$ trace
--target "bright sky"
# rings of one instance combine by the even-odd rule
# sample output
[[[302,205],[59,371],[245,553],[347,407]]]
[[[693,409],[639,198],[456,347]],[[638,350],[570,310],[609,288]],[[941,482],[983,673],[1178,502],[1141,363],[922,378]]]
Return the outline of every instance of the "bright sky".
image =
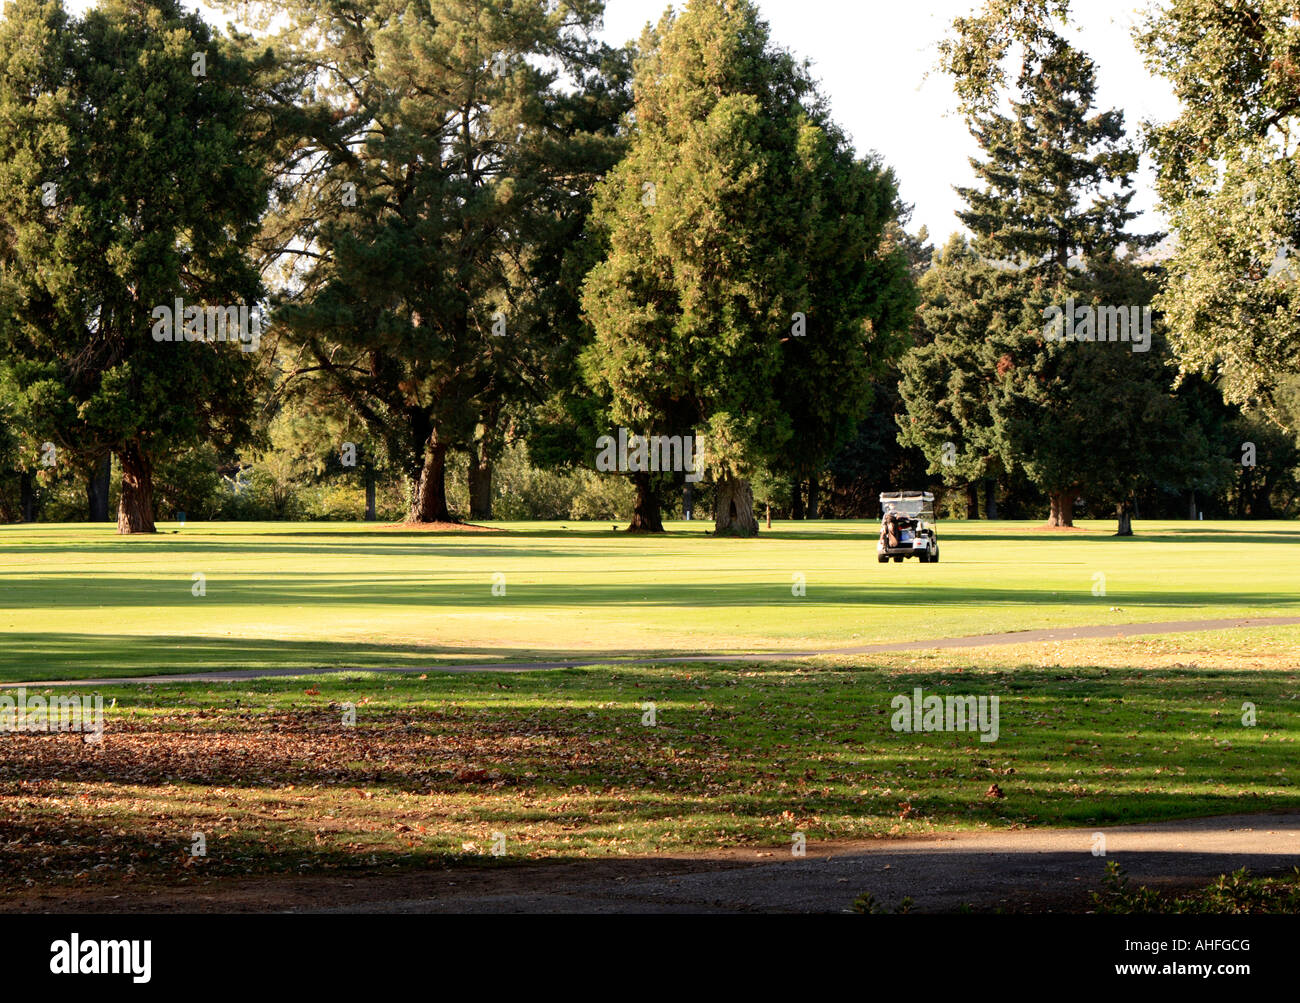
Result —
[[[957,114],[950,80],[933,70],[938,58],[937,45],[955,18],[980,6],[975,0],[756,0],[771,26],[774,41],[812,62],[839,123],[851,134],[859,151],[876,150],[899,176],[903,199],[915,206],[910,230],[927,224],[933,241],[940,244],[961,225],[953,212],[962,205],[951,186],[974,181],[967,162],[978,150]],[[1145,119],[1164,121],[1176,116],[1177,104],[1165,81],[1148,75],[1129,30],[1148,0],[1075,0],[1073,16],[1081,28],[1072,38],[1098,65],[1098,107],[1123,109],[1132,136]],[[670,4],[667,0],[608,0],[604,38],[614,44],[638,37],[646,21],[656,21]],[[1150,210],[1154,205],[1149,168],[1139,183],[1134,208]],[[1165,229],[1165,223],[1153,213],[1134,225],[1143,230]]]

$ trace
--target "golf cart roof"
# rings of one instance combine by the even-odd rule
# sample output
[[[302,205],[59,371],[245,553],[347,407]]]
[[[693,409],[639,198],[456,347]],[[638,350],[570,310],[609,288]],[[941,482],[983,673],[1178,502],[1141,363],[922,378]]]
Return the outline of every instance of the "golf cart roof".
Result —
[[[899,491],[897,492],[882,492],[880,496],[882,515],[886,516],[890,513],[897,513],[914,518],[918,517],[933,519],[934,496],[931,492],[915,491]]]

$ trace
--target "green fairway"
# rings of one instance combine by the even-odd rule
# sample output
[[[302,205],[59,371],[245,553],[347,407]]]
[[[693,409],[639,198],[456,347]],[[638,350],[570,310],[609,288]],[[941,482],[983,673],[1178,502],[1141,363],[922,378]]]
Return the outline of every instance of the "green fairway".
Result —
[[[1291,614],[1300,609],[1300,527],[1293,523],[1139,523],[1137,538],[1116,539],[1110,522],[1084,523],[1085,533],[1049,533],[1027,524],[971,522],[941,524],[942,564],[877,564],[874,523],[784,523],[758,540],[713,539],[706,523],[677,523],[666,537],[638,537],[593,525],[508,524],[500,531],[445,535],[351,524],[164,524],[158,536],[119,538],[110,526],[0,526],[0,681],[237,668],[428,665],[465,659],[793,650],[1073,625]],[[194,596],[196,574],[204,575],[205,596]]]
[[[126,540],[101,527],[16,527],[0,530],[0,676],[11,681],[245,667],[428,666],[429,673],[100,688],[108,712],[103,744],[85,745],[77,735],[7,735],[0,763],[0,871],[17,875],[38,867],[54,881],[113,881],[123,860],[134,877],[170,882],[224,875],[492,861],[491,842],[504,833],[506,861],[746,848],[786,853],[796,831],[813,843],[989,827],[1086,825],[1300,808],[1294,784],[1298,626],[823,658],[759,666],[694,664],[686,653],[743,649],[792,650],[1060,626],[1295,614],[1300,607],[1295,524],[1142,524],[1137,539],[1115,539],[1103,522],[1076,533],[1047,533],[1023,524],[967,522],[942,526],[942,564],[876,564],[870,523],[789,523],[755,541],[711,539],[704,524],[678,525],[665,537],[636,537],[590,526],[512,525],[505,531],[442,535],[354,525],[193,525]],[[1000,737],[987,744],[971,733],[895,732],[891,701],[914,691],[1001,697]],[[438,662],[493,657],[618,656],[678,652],[682,663],[498,675],[437,673]],[[192,858],[186,840],[200,831],[209,855]],[[206,596],[192,595],[194,573],[205,575]]]

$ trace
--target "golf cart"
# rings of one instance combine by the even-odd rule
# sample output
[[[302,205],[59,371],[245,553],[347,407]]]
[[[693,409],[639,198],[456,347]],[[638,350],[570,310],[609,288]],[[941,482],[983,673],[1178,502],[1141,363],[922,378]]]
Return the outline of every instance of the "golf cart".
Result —
[[[881,531],[877,550],[879,563],[886,563],[892,558],[896,563],[914,555],[922,563],[937,563],[939,559],[939,547],[935,528],[934,499],[932,493],[919,491],[884,492],[879,496],[882,509]]]

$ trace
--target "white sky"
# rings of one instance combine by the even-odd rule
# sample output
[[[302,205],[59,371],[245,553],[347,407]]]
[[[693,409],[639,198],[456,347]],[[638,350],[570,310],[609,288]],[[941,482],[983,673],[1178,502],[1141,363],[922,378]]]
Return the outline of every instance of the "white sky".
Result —
[[[876,150],[898,175],[903,199],[915,207],[909,229],[927,225],[937,246],[962,226],[953,213],[962,205],[952,186],[974,181],[967,159],[978,151],[956,111],[950,80],[935,71],[938,43],[956,17],[976,9],[978,0],[756,0],[771,26],[774,41],[811,61],[838,122],[846,129],[860,152]],[[1149,76],[1129,33],[1139,10],[1155,0],[1075,0],[1072,17],[1080,26],[1073,39],[1098,65],[1098,107],[1123,109],[1131,136],[1137,137],[1143,120],[1167,121],[1177,114],[1177,104],[1165,81]],[[607,0],[603,39],[615,45],[638,37],[647,21],[656,22],[668,6],[684,7],[684,0]],[[1154,213],[1150,165],[1145,163],[1133,207],[1147,214],[1134,225],[1140,230],[1166,229],[1165,221]],[[65,0],[69,8],[82,11],[92,0]],[[206,18],[223,25],[225,16],[204,10]]]
[[[950,80],[933,70],[938,58],[937,45],[955,18],[981,5],[974,0],[756,0],[771,26],[773,41],[812,61],[838,122],[849,132],[859,151],[876,150],[897,173],[904,201],[915,205],[910,230],[927,224],[933,241],[939,245],[962,226],[953,213],[963,205],[951,186],[973,182],[967,159],[978,151],[956,111]],[[1081,29],[1071,37],[1098,65],[1098,107],[1123,109],[1131,135],[1136,137],[1143,119],[1168,120],[1177,114],[1177,104],[1165,81],[1148,75],[1129,30],[1148,0],[1075,0],[1073,17]],[[607,0],[604,38],[614,44],[638,37],[646,21],[656,21],[670,4],[667,0]],[[1134,208],[1146,211],[1154,206],[1149,165],[1138,182]],[[1133,225],[1138,230],[1166,229],[1164,221],[1152,212]]]

